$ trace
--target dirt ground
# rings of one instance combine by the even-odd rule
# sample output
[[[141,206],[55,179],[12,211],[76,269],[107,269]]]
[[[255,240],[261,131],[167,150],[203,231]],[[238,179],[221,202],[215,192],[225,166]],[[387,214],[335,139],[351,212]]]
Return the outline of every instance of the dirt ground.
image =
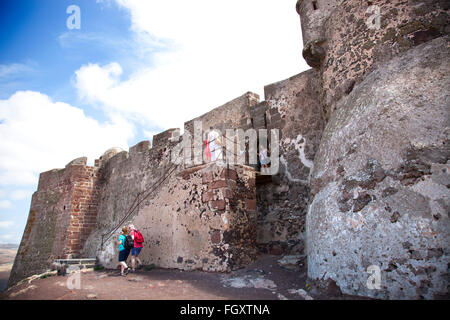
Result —
[[[39,278],[30,282],[26,282],[11,288],[0,294],[0,300],[80,300],[94,299],[105,300],[298,300],[329,299],[362,299],[357,297],[342,295],[336,291],[322,290],[306,283],[306,271],[303,265],[291,270],[280,266],[276,262],[282,257],[265,255],[252,264],[245,268],[228,273],[211,273],[199,271],[186,271],[162,269],[155,268],[148,271],[144,269],[139,270],[124,277],[120,276],[118,270],[107,270],[95,271],[91,269],[87,271],[64,276],[53,276],[45,278]],[[76,276],[79,276],[79,286],[77,286]]]

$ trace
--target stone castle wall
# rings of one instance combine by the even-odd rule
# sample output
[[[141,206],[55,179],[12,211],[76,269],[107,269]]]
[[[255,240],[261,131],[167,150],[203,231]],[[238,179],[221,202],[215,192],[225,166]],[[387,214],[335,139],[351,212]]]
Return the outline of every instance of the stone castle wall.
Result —
[[[105,165],[103,176],[102,198],[99,205],[98,228],[92,233],[85,246],[84,256],[97,256],[102,265],[113,268],[117,265],[117,238],[122,225],[132,223],[140,229],[145,239],[145,245],[140,257],[145,264],[154,264],[160,267],[190,270],[199,269],[214,271],[228,271],[252,260],[256,254],[256,225],[254,175],[253,169],[248,167],[233,168],[228,170],[214,164],[208,164],[185,169],[181,165],[152,193],[149,188],[171,171],[170,152],[153,149],[143,149],[129,156],[124,152],[113,157]],[[139,193],[142,201],[135,210],[123,223],[119,223],[132,206]],[[112,226],[119,226],[111,238],[107,239],[101,248],[102,235],[110,231]]]
[[[315,153],[318,147],[324,124],[321,113],[320,105],[317,99],[319,89],[318,75],[314,70],[309,70],[282,81],[265,86],[265,101],[259,102],[259,97],[252,93],[248,93],[230,102],[186,123],[184,129],[194,136],[194,121],[201,121],[203,133],[211,127],[220,130],[223,135],[229,129],[256,130],[256,135],[260,129],[278,129],[280,140],[280,169],[278,173],[263,183],[257,183],[256,189],[258,208],[258,247],[262,253],[280,254],[287,253],[304,253],[305,221],[309,196],[309,178]],[[250,164],[248,154],[245,163],[260,171],[259,166]],[[268,137],[270,143],[270,133]]]
[[[61,258],[75,257],[80,255],[83,244],[95,226],[99,193],[97,179],[98,167],[86,166],[86,158],[81,158],[73,161],[64,168],[41,173],[37,190],[33,195],[28,219],[9,280],[10,285],[26,277],[46,270],[54,259]]]
[[[194,269],[225,271],[245,264],[254,259],[258,251],[280,254],[284,252],[303,252],[304,224],[306,208],[309,170],[306,166],[313,159],[322,127],[320,123],[320,109],[313,103],[315,91],[316,77],[313,70],[266,87],[266,95],[268,100],[260,103],[258,95],[249,92],[185,124],[185,131],[189,131],[194,139],[193,121],[201,121],[203,132],[212,127],[225,134],[227,129],[279,129],[282,140],[282,168],[272,181],[258,186],[258,193],[265,193],[266,197],[260,198],[257,208],[254,170],[258,169],[258,165],[228,166],[235,178],[227,178],[227,185],[210,191],[210,185],[198,182],[206,168],[185,179],[180,178],[181,170],[198,169],[198,164],[174,166],[172,159],[179,157],[181,139],[179,129],[171,129],[154,136],[152,149],[148,141],[144,141],[130,148],[129,152],[111,149],[95,161],[95,167],[86,166],[86,158],[75,159],[65,169],[50,171],[51,181],[47,182],[47,173],[43,173],[37,194],[61,194],[65,200],[58,200],[58,207],[53,207],[57,230],[46,233],[49,240],[58,243],[42,255],[43,263],[35,263],[25,248],[30,244],[36,245],[43,234],[35,234],[36,226],[29,222],[20,248],[26,252],[18,258],[14,267],[18,276],[11,277],[11,283],[38,271],[43,271],[54,258],[79,257],[98,257],[100,262],[111,268],[115,263],[117,230],[113,230],[114,235],[102,245],[102,236],[106,238],[111,229],[133,221],[143,232],[148,241],[148,250],[143,253],[144,261],[169,268]],[[39,207],[39,214],[50,219],[49,203],[35,200],[31,208]],[[148,189],[163,178],[172,168],[176,169],[171,177],[163,181],[151,195],[147,194]],[[274,215],[269,212],[275,209],[274,203],[283,204],[283,208]],[[27,271],[18,271],[25,265],[34,266]],[[34,221],[35,211],[31,211],[30,220]],[[305,136],[304,140],[298,139],[300,132]],[[213,174],[221,179],[221,171]],[[285,204],[292,199],[299,203]],[[211,182],[220,185],[222,181]],[[280,218],[275,224],[273,218]],[[301,119],[309,119],[304,124]],[[292,123],[300,121],[298,126]],[[134,208],[129,216],[125,216]]]
[[[228,271],[233,267],[241,266],[244,262],[248,263],[255,256],[256,226],[254,175],[253,169],[249,167],[232,168],[228,171],[224,168],[213,164],[197,166],[187,169],[182,165],[177,166],[171,162],[176,142],[171,142],[175,128],[155,136],[154,148],[143,142],[130,149],[130,153],[122,152],[115,155],[103,163],[102,172],[99,178],[102,182],[101,196],[98,208],[97,227],[86,242],[83,252],[84,256],[97,256],[104,266],[114,268],[117,264],[117,237],[122,226],[132,223],[141,230],[146,241],[141,256],[142,261],[147,264],[152,263],[161,267],[191,270],[200,269],[215,271]],[[118,226],[111,237],[101,246],[102,235],[107,234],[114,226]],[[140,202],[129,216],[125,217],[136,202]]]

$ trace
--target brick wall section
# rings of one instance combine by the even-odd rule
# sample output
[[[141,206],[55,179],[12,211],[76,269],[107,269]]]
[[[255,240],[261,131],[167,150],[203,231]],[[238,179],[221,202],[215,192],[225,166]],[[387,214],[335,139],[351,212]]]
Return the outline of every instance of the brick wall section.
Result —
[[[214,214],[218,214],[225,217],[226,221],[221,229],[212,229],[210,232],[210,240],[213,246],[213,254],[227,260],[228,268],[233,269],[245,266],[256,258],[258,252],[257,247],[257,223],[256,202],[255,179],[253,168],[246,166],[233,166],[233,169],[224,168],[213,171],[207,171],[202,174],[202,182],[203,186],[202,201]]]
[[[71,166],[72,176],[74,181],[73,185],[69,227],[67,231],[67,240],[64,252],[64,258],[75,257],[79,257],[84,244],[88,237],[96,225],[97,211],[100,187],[98,181],[98,168],[94,167],[80,166]]]

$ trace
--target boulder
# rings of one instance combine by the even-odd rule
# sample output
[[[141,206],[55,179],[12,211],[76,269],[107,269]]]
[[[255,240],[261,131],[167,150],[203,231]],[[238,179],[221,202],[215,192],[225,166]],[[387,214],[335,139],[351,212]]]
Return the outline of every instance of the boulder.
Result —
[[[345,294],[353,294],[385,299],[395,299],[432,298],[447,291],[448,287],[449,218],[450,150],[448,138],[450,133],[449,91],[450,85],[450,54],[449,37],[442,37],[415,47],[376,69],[354,88],[349,95],[340,100],[326,127],[315,159],[311,185],[312,199],[307,216],[307,231],[308,277],[312,279],[333,279]]]

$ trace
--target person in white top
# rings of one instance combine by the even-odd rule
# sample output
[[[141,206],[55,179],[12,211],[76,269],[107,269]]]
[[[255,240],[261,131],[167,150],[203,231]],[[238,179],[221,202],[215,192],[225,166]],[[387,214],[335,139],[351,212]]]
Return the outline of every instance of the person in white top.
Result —
[[[211,157],[211,161],[215,161],[222,158],[222,149],[220,137],[218,132],[212,129],[212,126],[208,134],[208,139],[210,147]]]

